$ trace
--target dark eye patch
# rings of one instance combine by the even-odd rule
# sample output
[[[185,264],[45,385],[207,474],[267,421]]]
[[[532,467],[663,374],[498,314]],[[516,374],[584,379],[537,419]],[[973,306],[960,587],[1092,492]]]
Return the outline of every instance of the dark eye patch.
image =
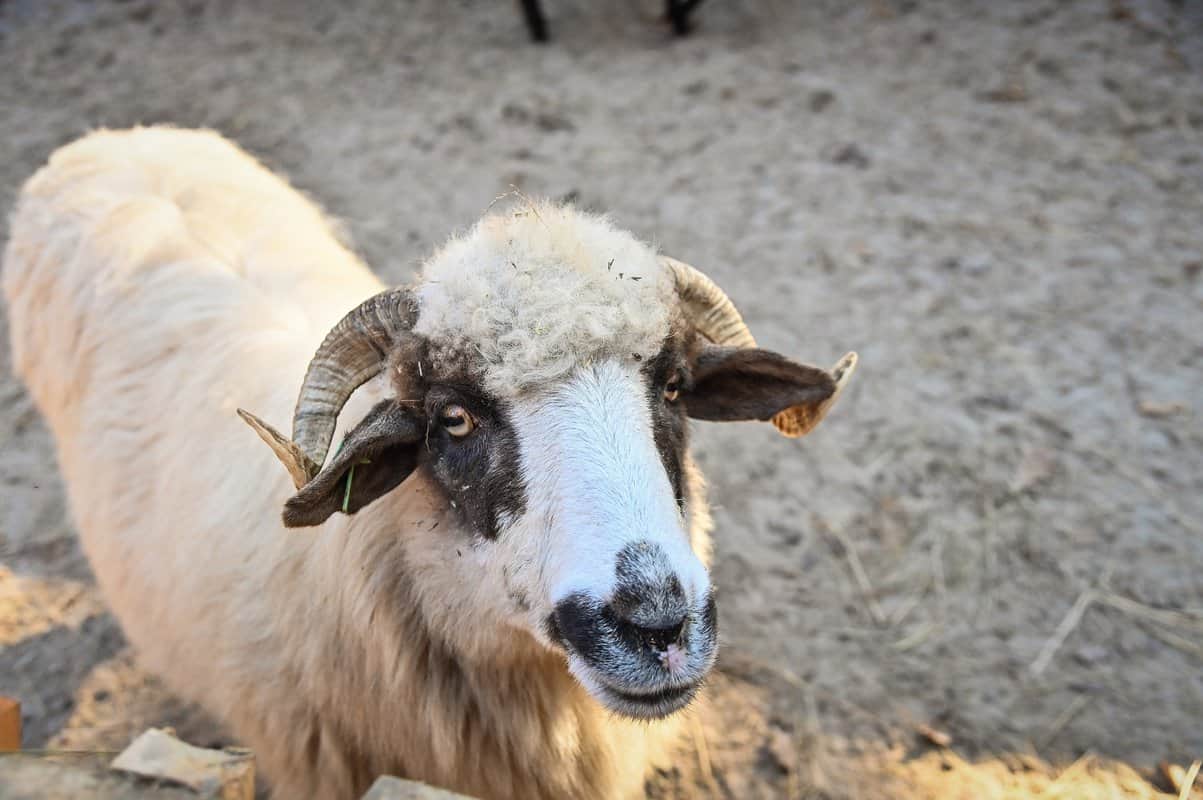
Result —
[[[437,419],[442,408],[451,405],[463,406],[477,421],[486,421],[494,416],[497,405],[496,401],[481,392],[474,386],[447,383],[430,385],[426,391],[425,405],[427,416],[433,419]]]
[[[473,415],[477,425],[469,435],[457,439],[437,423],[430,425],[421,459],[447,494],[449,502],[469,528],[485,539],[494,540],[499,535],[501,515],[521,516],[525,509],[525,485],[520,472],[520,451],[515,431],[510,423],[509,410],[505,405],[473,388],[457,385],[435,385],[428,388],[426,402],[429,420],[438,419],[438,410],[449,404],[460,405]]]
[[[688,391],[689,380],[683,344],[679,338],[670,336],[665,341],[659,353],[641,368],[647,380],[647,397],[649,403],[654,440],[679,505],[684,505],[684,484],[683,469],[684,455],[687,445],[687,418],[682,404],[666,402],[664,396],[665,386],[676,378],[681,392]]]

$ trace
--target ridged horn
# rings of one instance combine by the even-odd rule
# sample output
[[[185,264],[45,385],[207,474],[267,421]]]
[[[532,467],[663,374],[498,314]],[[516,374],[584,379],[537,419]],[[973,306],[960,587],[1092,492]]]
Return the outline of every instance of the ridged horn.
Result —
[[[417,312],[411,293],[406,289],[392,289],[371,297],[350,312],[329,332],[311,360],[302,384],[294,414],[291,441],[254,415],[239,408],[239,414],[269,446],[288,470],[297,488],[301,488],[319,472],[327,454],[340,411],[355,390],[380,373],[387,363],[389,354],[412,328]]]
[[[673,274],[678,296],[687,317],[701,334],[715,345],[743,348],[756,347],[756,342],[735,306],[723,290],[704,274],[688,264],[663,255],[660,260]]]

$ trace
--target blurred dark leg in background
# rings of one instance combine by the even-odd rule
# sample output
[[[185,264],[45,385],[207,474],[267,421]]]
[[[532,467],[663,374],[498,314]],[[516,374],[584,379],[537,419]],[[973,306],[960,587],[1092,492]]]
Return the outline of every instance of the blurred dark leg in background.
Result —
[[[540,0],[520,0],[530,36],[534,42],[543,43],[549,41],[549,33],[546,18],[542,10]],[[666,16],[676,35],[682,36],[687,34],[690,29],[689,16],[702,0],[666,0]]]
[[[690,31],[689,14],[700,4],[701,0],[666,0],[666,14],[675,34],[681,36],[685,35]]]
[[[540,0],[521,0],[521,3],[530,35],[533,41],[543,44],[549,40],[549,36],[546,19],[540,5]]]

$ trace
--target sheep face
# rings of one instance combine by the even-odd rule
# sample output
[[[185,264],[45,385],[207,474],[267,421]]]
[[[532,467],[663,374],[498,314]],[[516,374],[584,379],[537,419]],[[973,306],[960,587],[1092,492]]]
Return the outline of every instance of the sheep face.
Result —
[[[573,676],[607,707],[632,717],[661,717],[687,704],[715,659],[717,630],[713,594],[705,566],[692,547],[689,519],[692,486],[687,469],[685,383],[688,378],[681,339],[670,338],[652,359],[608,359],[579,367],[551,385],[503,399],[462,378],[425,365],[423,380],[407,375],[405,397],[421,386],[425,424],[413,471],[436,489],[450,524],[419,532],[422,540],[408,543],[421,596],[438,598],[423,613],[438,620],[436,629],[455,631],[460,649],[479,648],[481,640],[514,639],[516,627],[542,645],[566,656]]]
[[[717,613],[707,570],[694,548],[688,523],[690,495],[696,490],[686,475],[686,416],[680,389],[685,377],[677,362],[681,351],[670,344],[652,361],[611,360],[583,367],[555,388],[514,402],[513,411],[527,508],[510,522],[504,535],[515,544],[508,580],[523,585],[522,593],[534,599],[523,621],[537,639],[566,653],[571,673],[605,706],[631,717],[663,717],[687,704],[716,657]]]
[[[354,513],[412,476],[428,488],[451,525],[422,527],[407,545],[418,599],[460,652],[506,652],[520,629],[543,646],[564,654],[571,673],[601,704],[634,718],[660,718],[687,705],[716,658],[717,611],[707,570],[692,541],[701,502],[687,453],[687,417],[715,420],[773,420],[791,436],[807,431],[821,418],[855,363],[848,359],[830,373],[757,348],[725,295],[692,268],[659,258],[647,247],[602,221],[567,209],[545,206],[487,220],[432,258],[415,290],[397,290],[369,300],[332,331],[310,367],[294,421],[294,443],[246,415],[291,471],[300,490],[285,506],[286,525],[316,525],[337,512]],[[390,376],[396,397],[380,403],[350,432],[328,464],[321,468],[337,411],[352,388],[382,370]]]

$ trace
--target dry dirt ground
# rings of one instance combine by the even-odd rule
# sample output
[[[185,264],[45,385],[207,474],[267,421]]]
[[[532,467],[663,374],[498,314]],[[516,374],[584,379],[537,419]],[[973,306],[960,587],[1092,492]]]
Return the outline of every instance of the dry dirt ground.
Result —
[[[821,430],[800,444],[777,438],[767,425],[697,426],[695,441],[716,502],[724,661],[677,766],[648,784],[653,797],[1002,797],[1122,797],[1154,791],[1140,777],[1161,758],[1185,764],[1203,754],[1203,73],[1203,3],[1165,1],[706,0],[692,38],[673,42],[650,1],[546,0],[555,39],[546,48],[528,44],[514,4],[499,2],[65,2],[0,1],[0,206],[53,149],[94,126],[160,122],[217,127],[287,174],[344,220],[371,264],[400,283],[446,234],[469,223],[512,184],[533,195],[572,196],[708,271],[734,296],[763,345],[824,364],[855,347],[863,360],[849,393]],[[140,672],[94,586],[71,531],[49,437],[0,346],[0,691],[24,700],[29,746],[118,747],[145,724],[167,721],[204,745],[223,734]],[[925,724],[952,738],[944,750],[916,732]]]

